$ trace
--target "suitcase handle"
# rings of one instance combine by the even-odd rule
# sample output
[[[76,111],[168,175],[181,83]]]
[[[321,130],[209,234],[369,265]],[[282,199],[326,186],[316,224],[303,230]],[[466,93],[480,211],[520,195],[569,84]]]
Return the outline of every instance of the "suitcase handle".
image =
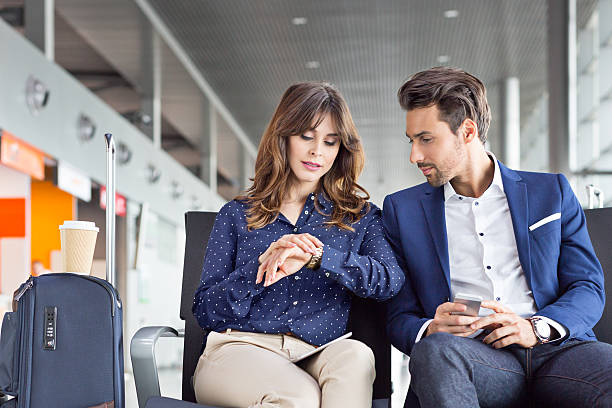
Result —
[[[106,176],[107,180],[106,191],[106,280],[114,287],[116,287],[115,260],[115,255],[114,251],[115,247],[115,145],[112,133],[107,133],[104,135],[106,146],[107,155],[106,166]]]

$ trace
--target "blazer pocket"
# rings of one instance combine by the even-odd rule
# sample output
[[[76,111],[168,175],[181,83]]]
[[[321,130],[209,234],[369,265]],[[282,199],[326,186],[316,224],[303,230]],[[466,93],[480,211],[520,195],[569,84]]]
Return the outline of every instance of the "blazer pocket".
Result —
[[[561,217],[561,213],[559,212],[560,213],[555,213],[548,216],[538,221],[530,226],[529,225],[529,230],[533,232],[534,231],[539,228],[549,223],[560,219]]]
[[[557,236],[560,238],[561,227],[559,222],[551,222],[535,230],[531,231],[531,236],[537,241],[541,242],[551,240],[551,236]]]
[[[561,230],[561,223],[557,221],[553,222],[549,222],[540,226],[537,229],[530,231],[531,236],[537,241],[541,242],[556,241],[551,238],[555,237],[560,240]]]

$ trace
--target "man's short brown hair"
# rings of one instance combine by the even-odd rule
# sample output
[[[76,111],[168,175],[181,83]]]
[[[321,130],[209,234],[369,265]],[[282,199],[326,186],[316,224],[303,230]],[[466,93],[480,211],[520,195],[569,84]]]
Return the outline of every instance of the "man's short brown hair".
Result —
[[[484,144],[486,140],[491,118],[490,108],[486,96],[486,90],[482,82],[477,78],[463,70],[447,67],[435,67],[415,74],[401,86],[398,92],[399,104],[407,111],[436,105],[440,112],[440,119],[448,124],[454,134],[466,118],[473,120],[477,125],[481,142]]]

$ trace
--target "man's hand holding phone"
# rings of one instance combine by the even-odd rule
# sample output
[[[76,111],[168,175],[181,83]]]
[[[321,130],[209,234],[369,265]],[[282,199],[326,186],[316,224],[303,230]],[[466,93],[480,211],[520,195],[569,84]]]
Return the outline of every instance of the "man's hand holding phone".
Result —
[[[447,302],[442,304],[436,309],[436,313],[433,320],[429,325],[426,331],[426,336],[438,332],[444,332],[459,336],[465,337],[471,335],[476,331],[470,325],[479,320],[478,313],[481,299],[477,297],[465,295],[457,294],[452,302]]]
[[[457,294],[452,301],[441,304],[437,309],[433,320],[428,327],[425,335],[427,336],[436,332],[444,332],[464,337],[471,335],[478,330],[484,329],[492,331],[482,341],[497,349],[506,347],[513,344],[528,348],[532,347],[538,343],[531,325],[529,321],[517,315],[509,308],[496,301],[482,301],[482,298],[473,295]],[[478,313],[481,306],[495,312],[487,316],[480,318]]]
[[[525,348],[529,348],[538,344],[538,340],[531,324],[528,320],[517,315],[509,308],[498,302],[494,301],[483,301],[481,307],[493,310],[493,313],[480,319],[471,326],[474,330],[487,329],[492,331],[483,340],[484,343],[488,344],[497,349],[506,347],[510,345],[515,344]]]

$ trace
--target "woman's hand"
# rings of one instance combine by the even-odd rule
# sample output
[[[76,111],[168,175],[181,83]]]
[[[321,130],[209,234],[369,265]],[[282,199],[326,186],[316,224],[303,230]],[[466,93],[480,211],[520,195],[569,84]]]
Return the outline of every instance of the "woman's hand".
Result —
[[[316,253],[315,249],[323,246],[322,242],[312,235],[306,233],[304,234],[291,234],[283,236],[277,241],[271,244],[267,250],[258,258],[260,263],[256,280],[256,284],[260,283],[265,278],[264,286],[269,286],[277,281],[298,271],[309,262],[312,256]]]
[[[287,276],[291,275],[298,271],[310,261],[312,254],[304,251],[300,248],[296,246],[291,248],[280,248],[272,252],[267,258],[259,267],[256,282],[257,284],[264,280],[264,286],[268,286]]]
[[[260,264],[263,264],[273,251],[282,248],[292,248],[297,246],[304,251],[314,255],[316,248],[323,246],[323,243],[317,238],[307,233],[301,234],[288,234],[283,236],[278,240],[272,243],[258,259]]]

